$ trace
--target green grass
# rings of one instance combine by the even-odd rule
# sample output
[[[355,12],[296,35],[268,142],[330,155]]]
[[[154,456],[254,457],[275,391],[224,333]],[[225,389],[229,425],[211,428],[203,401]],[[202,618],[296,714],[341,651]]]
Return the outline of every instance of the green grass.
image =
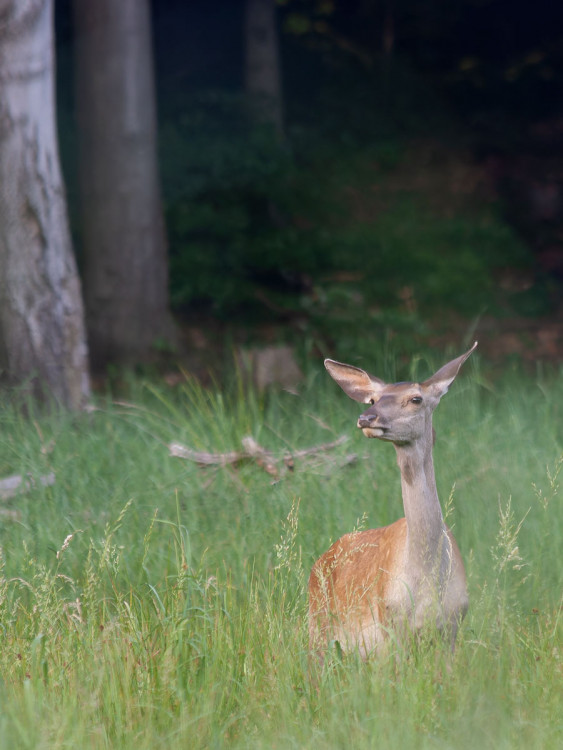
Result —
[[[139,384],[129,403],[98,402],[99,408],[88,415],[23,416],[5,400],[1,408],[0,475],[56,473],[56,483],[1,502],[0,649],[0,748],[348,748],[557,748],[563,742],[561,589],[562,509],[558,489],[563,451],[563,379],[555,374],[533,378],[509,373],[493,384],[475,362],[469,362],[436,413],[435,463],[440,494],[467,565],[471,602],[452,663],[440,643],[413,651],[408,658],[389,657],[366,665],[351,657],[311,679],[308,669],[305,584],[312,561],[339,535],[364,522],[369,526],[385,525],[402,515],[398,472],[392,447],[365,439],[354,428],[358,410],[314,364],[300,397],[282,393],[262,399],[239,389],[205,391],[190,381],[172,391]],[[347,432],[349,443],[311,463],[300,462],[277,482],[256,464],[206,469],[168,455],[166,443],[177,440],[201,451],[222,452],[238,448],[247,433],[275,452],[327,442]],[[417,369],[428,375],[431,367],[423,358]],[[351,452],[359,456],[355,464],[342,465]]]

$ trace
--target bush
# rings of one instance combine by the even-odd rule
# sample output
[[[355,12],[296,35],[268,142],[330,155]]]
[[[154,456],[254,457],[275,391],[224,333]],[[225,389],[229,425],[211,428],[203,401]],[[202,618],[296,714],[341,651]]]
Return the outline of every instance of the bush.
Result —
[[[408,174],[412,147],[405,135],[389,136],[387,128],[374,122],[372,143],[367,143],[367,134],[350,126],[345,139],[336,137],[337,127],[325,133],[310,125],[293,134],[290,142],[281,143],[270,128],[258,126],[250,121],[243,97],[221,93],[196,97],[162,132],[162,156],[170,253],[171,297],[177,311],[199,306],[226,320],[235,315],[261,321],[265,314],[275,318],[281,313],[327,316],[326,300],[355,298],[365,306],[396,314],[426,314],[445,309],[472,316],[487,309],[498,313],[510,300],[499,298],[495,275],[499,267],[531,265],[530,254],[503,219],[496,207],[470,192],[453,204],[447,215],[432,208],[432,201]],[[415,175],[426,169],[424,157],[415,168]],[[429,146],[422,140],[417,147],[421,154]],[[533,309],[534,301],[518,303]],[[429,166],[435,176],[441,166]],[[438,204],[442,195],[430,196]]]

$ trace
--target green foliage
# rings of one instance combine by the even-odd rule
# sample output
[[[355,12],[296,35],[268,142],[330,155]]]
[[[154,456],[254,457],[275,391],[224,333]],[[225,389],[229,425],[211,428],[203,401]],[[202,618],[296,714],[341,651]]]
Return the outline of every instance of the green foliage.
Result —
[[[288,155],[270,128],[252,125],[243,97],[222,93],[201,95],[192,103],[183,107],[181,113],[164,123],[161,133],[161,158],[170,249],[171,294],[174,305],[205,303],[226,312],[253,295],[247,277],[246,237],[258,226],[271,223],[269,216],[270,185],[279,183],[290,167]]]
[[[256,315],[264,314],[263,296],[269,297],[271,309],[326,315],[325,299],[332,303],[333,296],[350,290],[364,296],[366,308],[377,306],[388,311],[405,311],[405,292],[423,314],[446,308],[469,316],[486,309],[497,313],[501,308],[495,276],[496,271],[505,266],[526,266],[531,262],[522,243],[491,208],[446,217],[436,215],[426,208],[423,196],[405,193],[389,194],[384,207],[374,200],[374,216],[356,222],[353,218],[355,209],[344,192],[369,190],[366,175],[349,175],[350,165],[334,159],[332,163],[309,164],[306,170],[287,167],[272,176],[269,184],[258,190],[255,186],[207,192],[190,201],[181,201],[169,210],[172,251],[173,300],[179,305],[203,301],[223,317],[246,308]],[[385,191],[386,155],[385,143],[380,164],[374,148],[362,156],[376,166],[369,176],[381,191]]]
[[[548,295],[535,289],[522,296],[499,295],[495,274],[499,268],[531,266],[530,254],[493,205],[469,192],[466,200],[443,197],[430,181],[428,189],[415,182],[430,168],[433,156],[423,152],[451,129],[439,105],[413,71],[397,61],[384,69],[364,70],[335,57],[329,74],[321,69],[315,94],[294,92],[287,138],[282,143],[271,129],[253,124],[243,96],[219,92],[195,95],[189,102],[180,102],[162,123],[161,158],[170,249],[171,296],[177,311],[202,307],[227,320],[234,315],[255,321],[297,314],[308,319],[327,318],[327,305],[335,295],[360,295],[367,309],[379,308],[403,320],[413,308],[422,316],[446,309],[466,315],[499,311],[512,304],[532,312],[545,306]],[[419,139],[420,162],[410,174],[413,134]]]
[[[0,577],[1,667],[0,700],[0,748],[105,747],[147,749],[174,744],[196,748],[355,747],[551,748],[561,744],[561,598],[559,561],[563,527],[558,497],[563,451],[561,376],[529,378],[515,372],[492,384],[474,359],[437,410],[435,459],[438,486],[467,567],[471,603],[453,660],[442,643],[427,644],[397,660],[396,653],[366,665],[348,656],[316,675],[308,660],[305,582],[313,560],[339,535],[358,526],[392,523],[401,513],[398,473],[392,448],[354,433],[357,408],[312,366],[307,374],[307,386],[299,398],[285,393],[260,398],[242,388],[206,390],[189,380],[173,391],[138,382],[128,402],[100,402],[96,410],[83,416],[30,414],[26,419],[5,401],[1,408],[0,477],[16,472],[34,478],[53,470],[56,482],[2,502]],[[219,453],[237,449],[246,434],[277,453],[331,440],[343,433],[351,435],[348,444],[313,464],[300,461],[276,482],[255,463],[204,469],[168,455],[167,444],[176,440],[200,451]],[[425,374],[443,362],[422,352],[412,367]],[[406,377],[391,350],[371,355]],[[352,451],[358,455],[354,465],[341,460]]]

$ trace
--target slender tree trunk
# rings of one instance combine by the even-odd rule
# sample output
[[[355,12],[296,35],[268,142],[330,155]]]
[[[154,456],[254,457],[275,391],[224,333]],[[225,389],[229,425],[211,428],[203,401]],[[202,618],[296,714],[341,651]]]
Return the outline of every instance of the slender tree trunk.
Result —
[[[60,168],[55,125],[53,11],[53,0],[0,0],[0,368],[4,380],[13,383],[26,383],[36,395],[48,393],[70,408],[79,408],[89,395],[86,345],[80,285],[70,240],[65,196]]]
[[[150,18],[148,0],[73,0],[76,50],[76,93],[79,133],[79,164],[83,235],[85,300],[92,364],[98,370],[109,362],[128,363],[148,359],[158,341],[174,339],[174,329],[169,311],[167,255],[157,164],[157,131]]]
[[[276,9],[275,0],[245,0],[245,45],[246,53],[245,76],[245,86],[255,113],[258,119],[272,124],[280,137],[283,133],[283,113],[280,58],[276,20]]]

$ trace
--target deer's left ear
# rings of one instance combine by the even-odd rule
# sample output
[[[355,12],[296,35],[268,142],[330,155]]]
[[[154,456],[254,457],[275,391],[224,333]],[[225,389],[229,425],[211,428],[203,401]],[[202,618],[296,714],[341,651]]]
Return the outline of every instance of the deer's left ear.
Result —
[[[439,399],[446,393],[449,387],[457,375],[461,367],[478,345],[476,341],[471,348],[464,354],[448,363],[441,368],[433,375],[421,384],[422,388],[429,391]]]

